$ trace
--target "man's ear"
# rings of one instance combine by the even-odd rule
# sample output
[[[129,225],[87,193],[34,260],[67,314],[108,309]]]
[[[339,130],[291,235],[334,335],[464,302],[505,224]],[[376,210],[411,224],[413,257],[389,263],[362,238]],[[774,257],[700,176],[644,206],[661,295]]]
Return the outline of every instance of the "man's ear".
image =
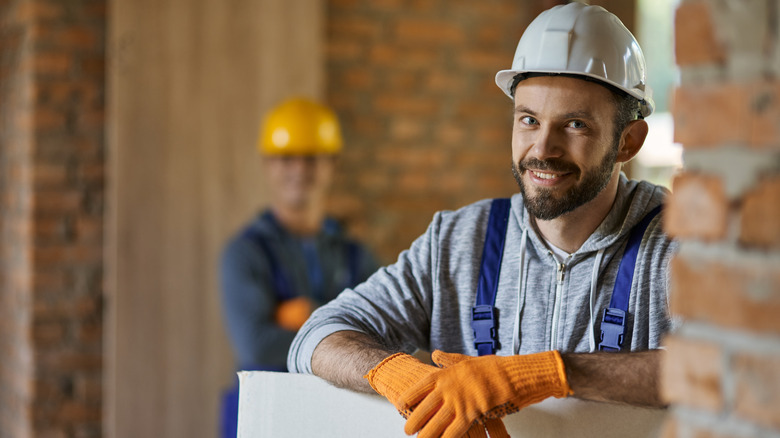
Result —
[[[638,153],[642,146],[648,133],[648,124],[643,120],[634,120],[627,125],[621,136],[620,144],[617,159],[618,162],[626,162],[632,159]]]

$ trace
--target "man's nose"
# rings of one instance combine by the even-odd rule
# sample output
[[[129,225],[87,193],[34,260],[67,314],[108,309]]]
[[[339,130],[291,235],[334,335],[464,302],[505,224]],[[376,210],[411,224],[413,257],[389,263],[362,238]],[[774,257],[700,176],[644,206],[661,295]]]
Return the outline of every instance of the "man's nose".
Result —
[[[543,127],[537,130],[537,134],[535,138],[530,152],[533,157],[543,160],[549,158],[560,157],[563,152],[561,136],[553,129],[549,127]]]

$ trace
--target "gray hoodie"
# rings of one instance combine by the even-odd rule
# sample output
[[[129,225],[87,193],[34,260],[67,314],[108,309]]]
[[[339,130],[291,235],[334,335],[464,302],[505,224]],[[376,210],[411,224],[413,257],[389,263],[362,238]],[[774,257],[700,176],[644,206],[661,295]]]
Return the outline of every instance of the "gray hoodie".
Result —
[[[414,241],[410,249],[403,251],[395,264],[380,269],[365,282],[340,294],[338,298],[315,312],[298,333],[288,354],[288,367],[291,372],[311,373],[311,356],[318,343],[329,334],[342,330],[360,331],[375,337],[390,347],[410,352],[419,349],[430,351],[435,349],[477,356],[471,325],[471,310],[474,305],[483,247],[491,203],[488,198],[457,210],[436,213],[426,233]],[[664,188],[645,182],[629,181],[622,174],[617,197],[607,217],[579,249],[560,265],[531,226],[520,194],[513,195],[495,306],[498,313],[498,355],[526,354],[550,350],[565,352],[590,352],[596,348],[600,331],[600,314],[609,304],[619,264],[631,229],[651,210],[663,202],[668,193]],[[670,327],[668,308],[668,266],[677,245],[663,233],[659,214],[649,225],[640,246],[629,301],[629,314],[624,344],[634,351],[658,348],[662,337]]]

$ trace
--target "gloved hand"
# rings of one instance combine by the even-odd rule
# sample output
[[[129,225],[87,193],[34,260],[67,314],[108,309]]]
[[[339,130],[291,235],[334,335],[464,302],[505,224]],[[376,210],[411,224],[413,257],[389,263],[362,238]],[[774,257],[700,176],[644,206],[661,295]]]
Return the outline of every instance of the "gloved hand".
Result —
[[[416,406],[406,422],[405,432],[410,435],[419,431],[419,438],[437,437],[442,435],[446,438],[461,437],[479,417],[500,418],[552,396],[560,398],[571,394],[560,354],[556,350],[541,353],[503,357],[493,356],[472,357],[428,375],[402,394],[400,400],[402,409]],[[434,352],[433,361],[451,362],[458,359],[447,353]]]
[[[290,330],[295,331],[299,330],[311,314],[314,307],[309,299],[301,296],[281,302],[277,308],[274,315],[276,323],[281,327]]]
[[[414,405],[404,405],[401,395],[418,382],[424,378],[439,371],[439,368],[423,363],[413,356],[405,353],[396,353],[383,360],[364,376],[375,391],[389,400],[398,410],[404,418],[408,418]]]
[[[404,418],[408,418],[415,406],[403,406],[401,402],[401,395],[409,388],[430,375],[441,371],[441,369],[424,363],[412,356],[404,353],[396,353],[386,358],[364,376],[375,391],[389,400],[399,411]],[[477,421],[467,430],[466,436],[470,438],[486,438],[486,427],[492,438],[508,436],[501,420],[491,420],[487,422]],[[451,365],[470,356],[454,355],[441,362]]]
[[[509,438],[509,435],[502,420],[498,418],[488,418],[484,416],[472,424],[466,435],[469,438],[485,438],[489,435],[490,438]],[[461,354],[453,353],[445,353],[436,349],[432,355],[432,359],[435,364],[442,368],[447,368],[464,360],[472,359],[474,357]]]

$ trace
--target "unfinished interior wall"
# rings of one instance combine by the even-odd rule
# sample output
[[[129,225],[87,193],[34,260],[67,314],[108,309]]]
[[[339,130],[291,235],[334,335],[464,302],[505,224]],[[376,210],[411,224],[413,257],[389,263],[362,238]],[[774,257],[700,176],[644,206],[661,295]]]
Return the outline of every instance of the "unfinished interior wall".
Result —
[[[673,260],[671,311],[684,322],[680,330],[667,340],[668,354],[664,365],[663,390],[672,405],[673,418],[667,425],[664,438],[715,437],[780,437],[780,254],[780,41],[780,8],[775,0],[728,2],[712,0],[689,0],[682,2],[676,13],[676,58],[682,70],[682,84],[674,95],[675,138],[684,145],[685,172],[674,182],[674,193],[666,214],[666,229],[682,241],[680,254]]]
[[[46,0],[18,0],[0,2],[0,197],[1,260],[0,265],[0,415],[0,436],[17,437],[44,436],[99,436],[101,431],[103,250],[104,64],[105,2],[101,0],[75,0],[66,3]]]
[[[253,215],[267,198],[255,145],[260,117],[266,109],[292,92],[318,97],[322,86],[322,9],[320,0],[228,0],[224,1],[156,0],[116,0],[111,3],[109,116],[110,198],[107,305],[109,325],[106,379],[107,435],[119,437],[181,437],[216,436],[219,395],[231,382],[234,366],[222,323],[217,285],[217,258],[228,236]]]

